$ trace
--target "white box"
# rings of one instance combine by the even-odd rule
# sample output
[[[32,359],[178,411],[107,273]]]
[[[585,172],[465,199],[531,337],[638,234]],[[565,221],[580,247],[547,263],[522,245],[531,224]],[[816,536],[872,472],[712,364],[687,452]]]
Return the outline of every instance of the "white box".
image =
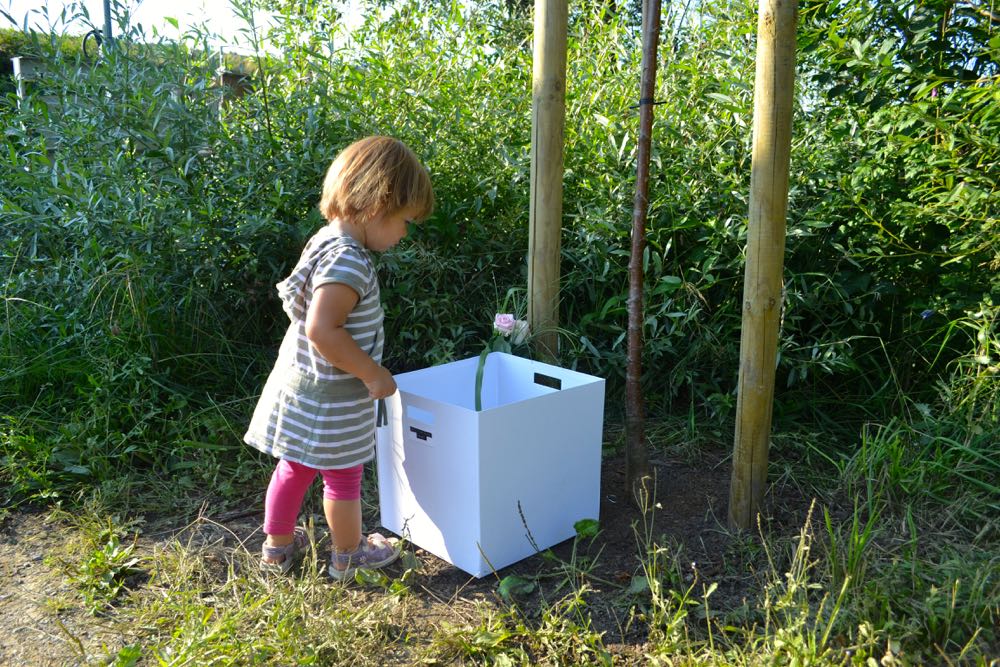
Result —
[[[377,431],[377,461],[382,526],[478,578],[536,553],[575,535],[574,523],[582,519],[599,519],[600,475],[605,381],[596,377],[496,351],[488,356],[483,379],[482,412],[473,408],[477,357],[394,376],[400,391],[387,400],[389,423]]]

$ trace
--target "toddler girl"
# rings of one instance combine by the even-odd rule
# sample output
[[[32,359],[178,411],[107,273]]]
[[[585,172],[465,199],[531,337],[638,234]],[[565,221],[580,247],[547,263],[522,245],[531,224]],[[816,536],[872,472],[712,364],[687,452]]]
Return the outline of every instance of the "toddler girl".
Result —
[[[397,391],[392,374],[380,365],[383,354],[383,313],[376,271],[370,251],[385,251],[407,236],[407,223],[428,217],[434,205],[429,174],[406,144],[392,138],[373,136],[354,143],[337,156],[326,174],[319,208],[328,223],[308,241],[291,275],[276,287],[291,322],[244,439],[246,443],[279,459],[266,492],[262,569],[285,574],[307,545],[306,534],[294,525],[306,491],[319,471],[324,481],[324,512],[331,532],[332,550],[329,574],[336,579],[351,578],[358,567],[379,568],[395,560],[399,553],[394,543],[375,533],[362,540],[360,490],[363,464],[374,457],[375,402]]]

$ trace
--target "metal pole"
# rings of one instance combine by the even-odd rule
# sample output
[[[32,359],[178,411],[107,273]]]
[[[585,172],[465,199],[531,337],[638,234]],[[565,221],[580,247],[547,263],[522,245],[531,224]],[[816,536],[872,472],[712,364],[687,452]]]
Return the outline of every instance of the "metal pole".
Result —
[[[110,0],[104,0],[103,4],[104,14],[104,37],[106,48],[110,48],[113,44],[111,11]]]

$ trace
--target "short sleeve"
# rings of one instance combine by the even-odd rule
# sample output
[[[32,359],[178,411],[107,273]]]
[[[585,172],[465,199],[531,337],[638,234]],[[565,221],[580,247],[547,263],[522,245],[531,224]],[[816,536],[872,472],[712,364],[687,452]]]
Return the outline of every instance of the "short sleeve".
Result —
[[[311,287],[313,291],[322,285],[330,283],[337,283],[346,285],[354,290],[359,295],[359,299],[365,297],[370,290],[372,278],[372,270],[367,260],[358,250],[348,246],[337,248],[318,261],[311,278]]]

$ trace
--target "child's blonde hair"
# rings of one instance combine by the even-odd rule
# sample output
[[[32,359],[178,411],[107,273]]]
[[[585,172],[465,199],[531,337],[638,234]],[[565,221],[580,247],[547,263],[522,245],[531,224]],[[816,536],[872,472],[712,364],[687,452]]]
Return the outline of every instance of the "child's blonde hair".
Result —
[[[336,218],[356,224],[364,225],[380,214],[390,215],[405,209],[414,209],[413,220],[424,220],[433,210],[434,199],[429,174],[410,148],[396,138],[382,136],[370,136],[351,144],[338,155],[329,168],[325,177],[319,208],[321,213],[328,221]]]

